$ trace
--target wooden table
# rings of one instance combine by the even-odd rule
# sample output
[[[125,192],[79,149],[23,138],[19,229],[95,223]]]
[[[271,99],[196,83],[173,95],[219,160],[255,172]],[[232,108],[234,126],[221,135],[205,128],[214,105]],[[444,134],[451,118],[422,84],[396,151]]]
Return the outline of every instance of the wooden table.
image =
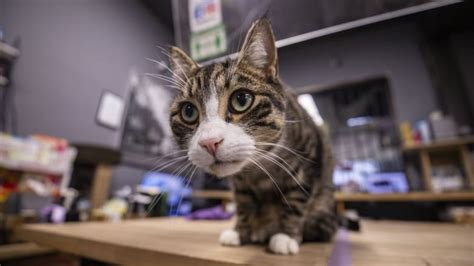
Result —
[[[19,238],[30,241],[68,253],[112,263],[132,265],[328,265],[349,265],[390,265],[474,265],[474,232],[472,227],[450,224],[363,221],[361,233],[348,233],[341,229],[333,243],[313,243],[303,244],[299,254],[294,256],[279,256],[266,253],[264,246],[224,247],[219,245],[217,241],[220,231],[231,226],[232,221],[188,221],[178,218],[158,218],[120,222],[114,224],[100,222],[74,223],[63,225],[26,225],[16,233]]]

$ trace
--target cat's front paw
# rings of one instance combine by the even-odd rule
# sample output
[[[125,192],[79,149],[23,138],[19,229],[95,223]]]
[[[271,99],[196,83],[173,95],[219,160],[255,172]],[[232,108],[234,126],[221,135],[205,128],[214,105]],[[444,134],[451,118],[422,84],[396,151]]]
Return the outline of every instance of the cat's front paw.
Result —
[[[222,231],[219,238],[219,242],[223,245],[228,246],[240,246],[240,237],[239,233],[235,230],[231,229],[227,229],[223,231]]]
[[[286,255],[290,255],[297,254],[299,251],[299,246],[298,242],[294,239],[287,235],[282,233],[279,233],[272,236],[269,242],[269,247],[270,251],[276,254]]]

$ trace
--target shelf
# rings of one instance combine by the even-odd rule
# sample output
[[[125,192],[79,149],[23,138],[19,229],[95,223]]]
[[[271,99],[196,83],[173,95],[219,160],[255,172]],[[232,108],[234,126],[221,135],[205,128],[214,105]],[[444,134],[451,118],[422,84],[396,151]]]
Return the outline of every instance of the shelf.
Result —
[[[474,136],[467,136],[451,139],[439,140],[428,143],[417,144],[406,146],[401,150],[406,153],[418,154],[421,169],[422,177],[425,189],[429,191],[433,191],[432,176],[432,167],[433,163],[431,154],[435,152],[439,154],[449,152],[457,152],[460,156],[455,156],[447,155],[454,160],[459,160],[459,163],[462,167],[462,171],[464,172],[469,188],[474,190],[474,170],[471,153],[468,146],[474,144]]]
[[[454,147],[459,146],[474,144],[474,136],[467,136],[469,137],[455,138],[453,139],[439,140],[428,143],[413,144],[413,145],[403,147],[403,151],[405,152],[409,152],[425,150],[436,150],[450,148]]]
[[[48,167],[40,164],[26,163],[16,163],[9,161],[4,160],[0,160],[0,167],[3,168],[10,170],[37,174],[44,175],[61,176],[64,174],[64,170],[60,169],[56,169],[52,167]]]
[[[382,194],[376,194],[354,193],[341,193],[339,192],[335,193],[335,197],[336,201],[345,202],[392,202],[396,201],[400,202],[419,201],[474,201],[474,191],[467,191],[463,192],[447,192],[443,193],[421,192],[398,193]]]
[[[192,193],[192,197],[199,198],[212,199],[231,200],[233,199],[233,194],[231,191],[223,190],[194,190]]]
[[[350,193],[335,192],[335,197],[336,201],[343,202],[391,202],[396,201],[400,202],[419,201],[474,201],[474,191],[467,191],[463,192],[450,192],[442,193],[420,192],[399,193],[381,194]],[[214,190],[195,190],[192,194],[193,197],[210,199],[233,200],[233,195],[231,191]]]

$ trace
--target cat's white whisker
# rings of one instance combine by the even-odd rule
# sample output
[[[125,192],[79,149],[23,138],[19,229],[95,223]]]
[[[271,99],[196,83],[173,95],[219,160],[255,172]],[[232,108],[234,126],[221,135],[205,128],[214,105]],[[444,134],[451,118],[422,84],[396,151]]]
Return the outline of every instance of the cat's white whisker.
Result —
[[[187,85],[189,81],[189,79],[185,73],[186,72],[182,72],[185,74],[186,80],[186,81],[182,78],[176,73],[171,69],[164,63],[160,61],[149,58],[145,58],[148,60],[157,64],[158,64],[163,67],[167,69],[173,76],[176,80],[176,81],[180,81],[183,86]],[[178,65],[181,69],[179,70],[183,71],[183,70],[179,64]],[[172,59],[173,61],[175,60],[173,59]]]
[[[257,161],[251,158],[247,159],[259,168],[268,176],[275,186],[281,195],[283,199],[290,209],[292,209],[292,208],[288,201],[284,195],[284,194],[278,185],[278,184],[275,179],[269,172],[266,168]]]
[[[191,174],[189,178],[187,178],[187,181],[185,185],[184,190],[186,190],[186,189],[190,184],[195,172],[196,172],[197,168],[197,166],[193,166],[193,168],[191,168]],[[176,211],[177,216],[183,199],[183,194],[181,194],[181,197],[178,203],[177,209]]]
[[[168,58],[174,62],[179,69],[184,75],[184,76],[186,79],[186,84],[187,86],[190,80],[188,76],[180,64],[176,64],[176,60],[171,56],[167,50],[159,46],[158,47],[161,51],[161,53],[168,57]],[[168,67],[166,68],[177,77],[181,79],[179,76]]]
[[[164,193],[161,192],[159,195],[155,196],[151,203],[150,204],[147,211],[147,217],[156,205]],[[170,175],[174,175],[179,176],[179,173],[180,175],[182,171],[191,165],[190,161],[183,166],[173,171]]]
[[[174,158],[165,162],[164,163],[157,166],[151,169],[150,171],[160,171],[177,163],[183,160],[187,159],[188,156],[186,154],[185,156],[181,156],[176,158]]]
[[[309,162],[314,163],[318,163],[305,157],[298,153],[299,152],[295,150],[281,144],[264,142],[256,142],[256,145],[267,146],[273,146],[282,148],[288,151],[294,155],[299,157],[300,158]]]
[[[159,156],[155,156],[151,158],[160,159],[160,160],[167,157],[174,156],[178,154],[188,152],[188,149],[179,149],[181,150],[176,150],[170,153],[164,154]]]
[[[282,120],[282,122],[287,123],[300,123],[305,122],[311,120],[309,119],[304,119],[300,120]]]
[[[146,216],[149,216],[151,212],[162,197],[165,194],[161,192],[153,198],[149,205],[147,209],[147,213]]]
[[[147,76],[153,77],[170,83],[173,85],[177,86],[179,88],[184,86],[186,85],[179,82],[181,81],[176,80],[171,77],[161,74],[149,73],[145,73],[146,77]]]
[[[180,89],[187,84],[184,84],[180,81],[172,77],[166,75],[153,73],[145,73],[145,75],[162,80],[168,82],[173,85],[177,86]]]
[[[310,195],[310,194],[301,184],[291,171],[289,170],[283,165],[275,159],[270,157],[270,156],[263,153],[264,152],[256,151],[256,153],[263,157],[265,159],[273,163],[278,166],[286,172],[295,182],[299,187],[305,194],[305,195],[309,197]]]
[[[157,156],[151,156],[145,159],[142,160],[145,162],[155,161],[153,162],[155,163],[159,163],[162,159],[181,153],[189,151],[186,149],[182,149],[184,150],[178,150],[171,153],[161,155]]]
[[[165,193],[161,192],[159,194],[155,196],[149,205],[148,209],[147,210],[147,217],[150,213],[154,208],[158,202],[164,194]],[[177,171],[176,170],[171,173],[172,175],[173,173]],[[182,167],[177,169],[181,169],[181,168],[185,166],[183,166]]]
[[[157,163],[161,163],[159,162],[162,161],[162,160],[168,158],[170,160],[167,161],[163,163],[166,163],[176,159],[183,159],[187,157],[187,154],[183,155],[179,155],[179,152],[178,154],[175,154],[180,156],[169,158],[168,157],[172,156],[171,155],[170,153],[170,156],[164,156],[158,159],[156,162],[158,165],[155,166],[155,168],[151,169],[153,170],[157,169],[156,167],[161,167],[161,165]]]
[[[271,156],[272,157],[276,157],[276,158],[284,163],[285,163],[286,167],[288,167],[291,171],[292,173],[296,174],[296,172],[294,168],[289,164],[285,161],[286,160],[275,153],[270,151],[267,151],[262,149],[256,148],[255,150],[260,152]]]
[[[180,89],[182,88],[178,85],[171,84],[167,84],[165,85],[178,91],[182,90]],[[154,78],[155,78],[165,81],[169,83],[172,83],[172,81],[158,77],[154,75],[148,75],[150,76]]]

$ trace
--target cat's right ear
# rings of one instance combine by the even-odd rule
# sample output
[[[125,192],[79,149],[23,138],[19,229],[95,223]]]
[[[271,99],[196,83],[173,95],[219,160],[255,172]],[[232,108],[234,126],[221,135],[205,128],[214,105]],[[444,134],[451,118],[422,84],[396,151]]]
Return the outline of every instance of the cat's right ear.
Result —
[[[187,81],[190,75],[198,66],[186,53],[177,47],[171,45],[170,50],[170,66],[175,76],[175,78],[181,79],[183,81]]]
[[[247,34],[242,48],[239,55],[238,62],[243,64],[252,66],[260,70],[267,75],[275,78],[278,76],[277,49],[275,44],[275,40],[270,22],[267,18],[262,18],[253,23]]]

